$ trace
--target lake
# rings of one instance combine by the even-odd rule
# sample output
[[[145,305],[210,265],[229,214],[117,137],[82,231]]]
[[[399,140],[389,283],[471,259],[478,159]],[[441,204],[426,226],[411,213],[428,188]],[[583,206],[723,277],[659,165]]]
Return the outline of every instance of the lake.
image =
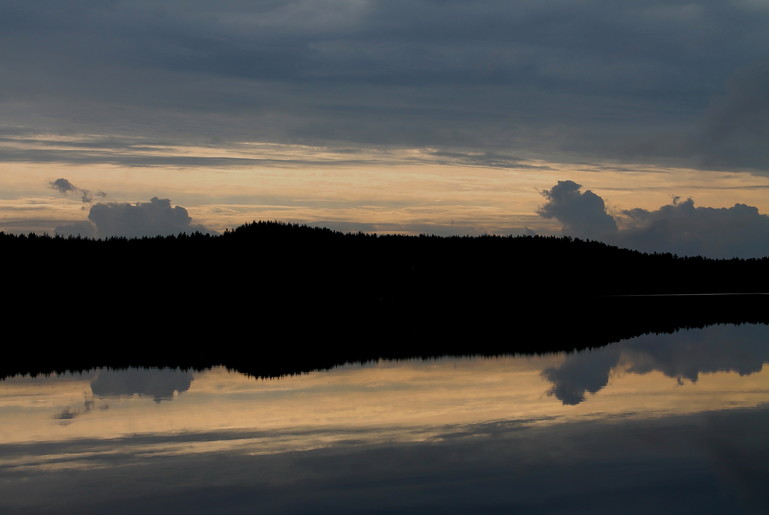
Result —
[[[323,371],[271,379],[255,378],[220,367],[199,371],[172,369],[103,369],[46,376],[16,376],[0,381],[0,511],[6,513],[470,513],[767,513],[769,505],[769,333],[767,324],[714,325],[667,334],[641,336],[587,351],[526,356],[460,357],[350,364]]]

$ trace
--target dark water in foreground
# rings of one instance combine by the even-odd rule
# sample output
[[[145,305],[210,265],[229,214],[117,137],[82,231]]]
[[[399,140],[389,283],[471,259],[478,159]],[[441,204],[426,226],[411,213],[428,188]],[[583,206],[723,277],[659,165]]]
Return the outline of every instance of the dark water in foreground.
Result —
[[[0,512],[103,513],[644,513],[768,513],[769,496],[769,325],[723,325],[665,335],[639,337],[590,351],[534,357],[464,358],[380,362],[270,380],[259,380],[219,368],[198,372],[164,369],[101,370],[43,378],[17,377],[0,382]]]

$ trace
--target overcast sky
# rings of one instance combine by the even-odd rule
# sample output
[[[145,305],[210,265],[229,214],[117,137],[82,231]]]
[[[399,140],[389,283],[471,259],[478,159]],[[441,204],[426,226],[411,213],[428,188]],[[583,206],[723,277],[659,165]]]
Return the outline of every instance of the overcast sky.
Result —
[[[601,196],[615,211],[658,210],[678,196],[702,207],[728,208],[740,203],[768,213],[769,157],[769,5],[762,0],[644,1],[480,0],[246,0],[86,0],[21,2],[0,0],[0,231],[45,230],[72,223],[87,223],[91,206],[148,203],[155,197],[186,208],[194,223],[220,230],[256,218],[279,218],[383,231],[484,232],[560,231],[559,219],[540,215],[551,187],[570,179]],[[58,179],[67,179],[80,193],[50,187]],[[105,193],[84,203],[82,191]]]

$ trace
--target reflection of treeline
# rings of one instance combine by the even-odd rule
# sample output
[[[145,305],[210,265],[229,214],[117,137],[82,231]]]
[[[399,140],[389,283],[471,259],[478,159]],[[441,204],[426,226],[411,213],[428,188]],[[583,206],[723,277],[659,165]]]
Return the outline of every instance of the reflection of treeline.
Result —
[[[220,365],[257,377],[274,377],[330,368],[341,364],[386,359],[434,358],[444,356],[488,356],[518,354],[538,354],[594,348],[647,333],[668,333],[715,324],[769,323],[769,296],[747,296],[731,297],[635,297],[587,299],[583,304],[564,304],[487,310],[470,307],[442,311],[383,308],[380,312],[366,314],[354,309],[330,314],[328,309],[302,312],[289,307],[282,313],[275,310],[246,314],[247,309],[236,309],[232,316],[214,317],[198,309],[179,316],[154,314],[146,318],[117,316],[96,320],[85,313],[82,320],[69,321],[48,313],[38,314],[38,325],[14,338],[7,338],[6,355],[0,363],[0,378],[15,375],[87,370],[95,368],[164,367],[188,369],[204,369]],[[6,328],[17,327],[16,323],[6,323]]]
[[[7,335],[22,327],[18,342],[9,337],[6,349],[19,349],[28,356],[5,359],[11,369],[24,362],[40,370],[60,368],[65,363],[116,366],[141,365],[204,366],[226,364],[266,375],[328,366],[349,360],[450,354],[540,352],[598,345],[643,332],[720,322],[768,321],[764,296],[643,298],[611,296],[619,294],[745,292],[769,292],[769,260],[714,260],[643,254],[595,242],[553,237],[449,237],[352,234],[291,224],[260,222],[241,226],[220,236],[196,234],[154,238],[98,240],[0,234],[0,245],[7,276],[6,298],[12,302],[5,319]]]

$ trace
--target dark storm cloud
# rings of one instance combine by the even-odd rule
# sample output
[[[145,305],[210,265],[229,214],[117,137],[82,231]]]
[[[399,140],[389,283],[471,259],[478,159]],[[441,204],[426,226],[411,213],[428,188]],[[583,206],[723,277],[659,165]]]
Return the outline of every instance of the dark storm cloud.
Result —
[[[125,237],[138,237],[162,235],[177,235],[181,233],[191,233],[195,232],[210,233],[214,232],[201,225],[191,224],[192,220],[186,209],[180,206],[171,206],[171,200],[154,197],[149,202],[127,203],[98,203],[91,206],[88,218],[89,222],[84,221],[57,227],[55,231],[57,235],[66,236],[77,235],[89,237],[105,238],[114,236]]]
[[[65,4],[0,1],[0,45],[9,49],[0,65],[0,112],[7,127],[29,132],[67,131],[164,137],[184,142],[263,140],[350,145],[371,144],[467,148],[493,153],[503,149],[518,154],[700,163],[704,167],[741,167],[766,171],[765,124],[745,106],[766,109],[764,64],[769,46],[769,11],[759,2],[608,1],[476,1],[390,0],[178,1],[76,0]]]
[[[556,186],[542,193],[548,199],[538,212],[544,217],[557,219],[563,225],[563,233],[571,236],[602,241],[624,247],[647,252],[668,252],[680,255],[699,255],[716,258],[740,257],[744,258],[769,256],[769,216],[760,213],[756,207],[743,204],[736,204],[729,208],[696,207],[692,198],[683,201],[678,198],[673,199],[672,203],[651,211],[639,208],[622,211],[613,215],[607,212],[603,199],[589,190],[582,192],[580,185],[570,181],[559,181]]]

